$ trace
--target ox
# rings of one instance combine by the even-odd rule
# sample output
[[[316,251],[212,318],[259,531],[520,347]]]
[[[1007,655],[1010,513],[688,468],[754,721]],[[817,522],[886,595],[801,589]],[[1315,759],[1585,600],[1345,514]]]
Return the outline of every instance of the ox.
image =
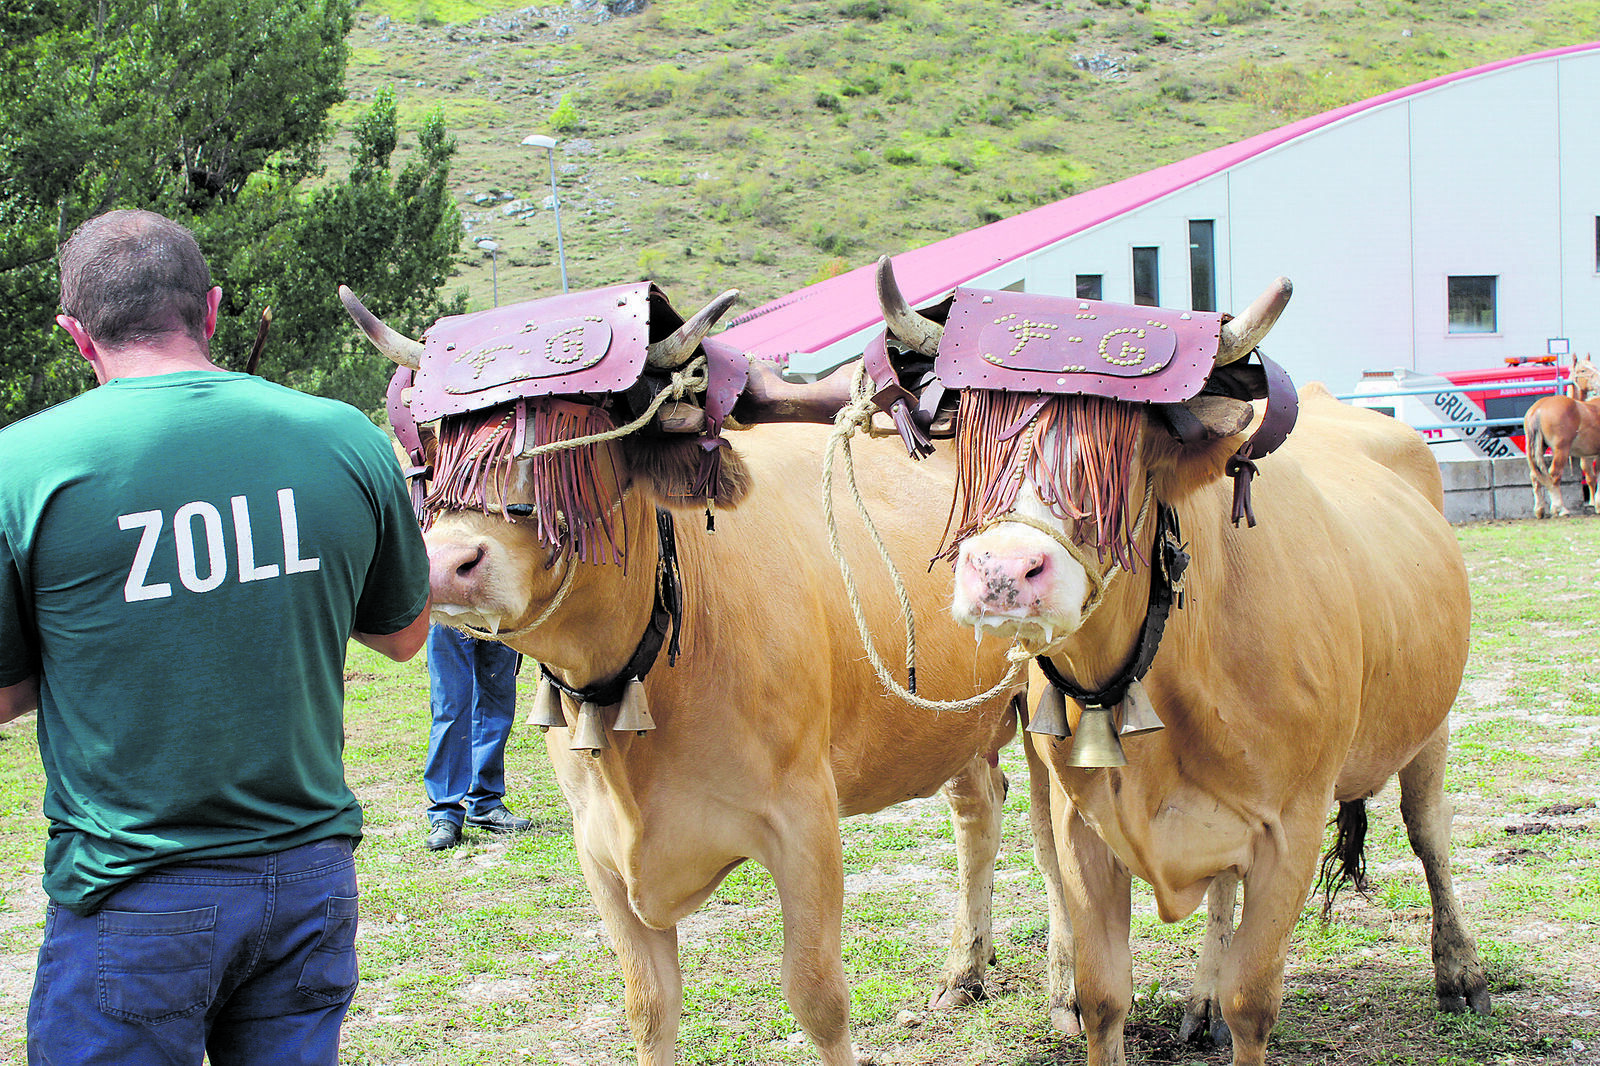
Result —
[[[1402,816],[1432,896],[1435,987],[1442,1010],[1489,1010],[1484,973],[1454,894],[1449,863],[1450,807],[1442,792],[1448,721],[1467,657],[1469,602],[1463,559],[1443,515],[1440,472],[1417,433],[1392,419],[1342,406],[1317,384],[1303,390],[1298,425],[1282,446],[1263,458],[1241,431],[1276,420],[1243,400],[1270,393],[1267,411],[1292,410],[1293,393],[1276,367],[1244,365],[1289,298],[1283,278],[1240,318],[958,289],[945,321],[907,306],[884,259],[878,281],[892,338],[934,364],[943,385],[961,390],[957,521],[953,522],[954,618],[980,632],[1018,640],[1050,678],[1027,739],[1050,766],[1054,858],[1074,936],[1075,1006],[1092,1066],[1124,1062],[1123,1028],[1131,1003],[1130,876],[1150,883],[1161,918],[1179,921],[1211,892],[1210,923],[1183,1029],[1231,1036],[1234,1064],[1260,1064],[1279,1009],[1288,939],[1316,878],[1326,813],[1338,803],[1342,873],[1360,874],[1366,800],[1399,774]],[[1230,507],[1226,471],[1244,480]],[[1245,892],[1236,930],[1233,901],[1239,883]],[[1251,503],[1248,476],[1258,470],[1259,492]]]
[[[444,416],[429,455],[435,489],[427,505],[434,620],[503,641],[540,663],[546,676],[534,713],[573,820],[575,845],[589,889],[616,948],[639,1064],[673,1063],[682,1007],[676,924],[703,904],[730,872],[749,859],[771,871],[783,912],[783,991],[793,1013],[829,1066],[854,1063],[841,939],[843,872],[838,820],[941,790],[952,807],[960,885],[950,951],[933,1004],[950,1005],[978,997],[993,952],[989,909],[1006,783],[993,754],[1015,734],[1020,680],[1003,689],[1007,658],[946,619],[919,632],[921,694],[946,700],[997,691],[969,714],[931,715],[885,693],[867,662],[813,499],[828,431],[816,425],[771,425],[733,434],[736,443],[650,429],[593,445],[592,462],[561,474],[555,495],[529,495],[543,460],[492,447],[471,421],[492,427],[516,402]],[[545,342],[571,367],[619,359],[629,322],[648,317],[652,337],[678,323],[653,288],[642,305],[631,286],[501,308],[502,319],[440,320],[421,344],[389,331],[348,296],[351,313],[380,350],[419,373],[399,415],[437,413],[439,403],[492,380],[521,387],[558,367],[494,366],[494,353]],[[946,583],[926,572],[928,530],[941,518],[953,481],[948,464],[907,471],[886,443],[859,455],[871,503],[895,516],[882,530],[925,613],[941,609]],[[614,375],[607,392],[587,378],[528,401],[528,434],[544,409],[611,425],[632,373]],[[650,342],[650,365],[670,368],[694,355],[715,308],[675,335]],[[887,576],[859,582],[874,632],[895,629]],[[782,381],[770,372],[759,376],[762,397],[799,420],[815,400],[786,398]],[[494,454],[474,491],[442,498],[439,488]],[[634,684],[641,647],[662,645],[669,623],[677,628],[666,652]],[[477,385],[447,379],[461,360],[483,367]],[[872,551],[860,524],[843,530],[847,551]],[[663,590],[682,600],[678,621],[663,619]],[[675,421],[697,426],[696,410],[678,404]],[[561,485],[587,484],[556,507]],[[717,506],[714,533],[707,531],[707,503]],[[593,343],[599,322],[614,338]],[[706,485],[704,455],[717,454]]]
[[[1600,371],[1595,368],[1591,357],[1586,356],[1583,362],[1574,364],[1569,395],[1544,397],[1530,406],[1524,417],[1527,460],[1529,464],[1536,518],[1548,517],[1552,509],[1563,516],[1569,515],[1561,490],[1561,478],[1569,459],[1578,459],[1591,511],[1600,511],[1600,503],[1596,499],[1596,468],[1600,453],[1600,396],[1588,397],[1600,391]]]

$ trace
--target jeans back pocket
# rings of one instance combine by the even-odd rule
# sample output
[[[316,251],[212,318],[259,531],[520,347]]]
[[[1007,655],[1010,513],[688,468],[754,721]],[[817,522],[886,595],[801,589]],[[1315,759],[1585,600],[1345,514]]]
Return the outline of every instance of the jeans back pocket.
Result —
[[[111,1016],[153,1024],[188,1016],[207,1007],[214,994],[212,977],[217,907],[211,906],[190,910],[167,912],[138,912],[103,910],[97,915],[97,991],[101,1010]]]

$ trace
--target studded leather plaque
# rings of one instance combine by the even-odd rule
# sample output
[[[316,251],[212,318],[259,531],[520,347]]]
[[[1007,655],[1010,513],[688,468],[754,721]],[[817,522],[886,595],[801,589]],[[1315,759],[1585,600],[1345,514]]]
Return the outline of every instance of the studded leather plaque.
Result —
[[[1196,396],[1214,366],[1222,319],[1221,313],[1172,310],[1046,295],[958,288],[946,323],[935,370],[948,387],[1062,394],[1089,394],[1136,402],[1175,403]]]
[[[418,423],[499,404],[523,397],[624,391],[638,379],[645,364],[651,297],[666,305],[665,299],[648,281],[556,296],[440,320],[424,335],[424,352],[412,399],[411,412]]]

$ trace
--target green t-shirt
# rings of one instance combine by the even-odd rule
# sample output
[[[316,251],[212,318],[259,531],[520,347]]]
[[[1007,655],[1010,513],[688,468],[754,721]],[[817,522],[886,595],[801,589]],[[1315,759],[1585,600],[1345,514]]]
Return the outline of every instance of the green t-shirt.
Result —
[[[427,603],[427,559],[393,451],[384,434],[351,406],[302,394],[244,374],[199,371],[117,380],[0,431],[0,687],[39,676],[38,738],[47,779],[44,810],[51,823],[43,883],[52,899],[79,913],[89,914],[122,881],[169,862],[264,854],[331,837],[360,838],[361,811],[343,776],[343,663],[350,633],[390,634],[408,626]]]

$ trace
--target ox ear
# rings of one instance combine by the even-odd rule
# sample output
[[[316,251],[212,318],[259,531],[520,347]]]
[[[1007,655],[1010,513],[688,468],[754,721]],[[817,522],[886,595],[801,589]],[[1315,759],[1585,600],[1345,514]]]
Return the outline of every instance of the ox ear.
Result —
[[[636,434],[623,439],[623,449],[634,487],[652,496],[658,505],[672,509],[699,510],[711,501],[718,508],[734,508],[748,495],[752,482],[752,476],[745,462],[731,444],[720,438],[681,438]]]
[[[1246,400],[1220,395],[1203,393],[1183,403],[1154,405],[1154,417],[1179,441],[1188,444],[1206,442],[1231,437],[1243,431],[1254,417],[1254,407]]]

